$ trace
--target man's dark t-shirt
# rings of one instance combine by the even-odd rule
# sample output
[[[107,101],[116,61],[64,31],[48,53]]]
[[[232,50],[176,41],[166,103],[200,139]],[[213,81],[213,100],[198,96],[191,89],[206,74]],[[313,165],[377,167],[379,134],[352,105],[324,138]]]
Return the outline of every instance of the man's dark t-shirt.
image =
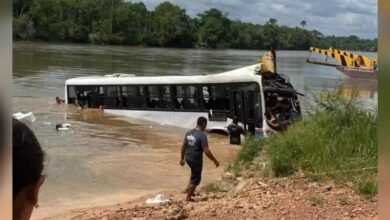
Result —
[[[190,129],[186,134],[184,139],[186,147],[185,150],[185,159],[193,162],[197,162],[202,163],[203,159],[203,152],[208,146],[208,142],[207,137],[205,133],[199,130],[195,129]]]
[[[230,144],[234,144],[239,145],[241,144],[241,136],[239,135],[243,134],[244,136],[244,130],[240,125],[234,124],[230,124],[232,125],[229,125],[227,129],[228,129],[230,137]]]

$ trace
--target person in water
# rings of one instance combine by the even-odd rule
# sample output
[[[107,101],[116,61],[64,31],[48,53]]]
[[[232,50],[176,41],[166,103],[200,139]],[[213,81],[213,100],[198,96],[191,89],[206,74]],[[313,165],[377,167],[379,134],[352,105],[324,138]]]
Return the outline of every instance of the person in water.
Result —
[[[23,123],[13,118],[13,158],[12,162],[13,166],[13,220],[27,220],[31,217],[34,207],[38,207],[38,198],[39,190],[45,179],[42,174],[43,168],[44,153],[36,137],[30,129]]]
[[[238,118],[236,117],[234,117],[232,123],[227,127],[229,134],[230,140],[230,144],[239,145],[241,144],[241,134],[244,135],[245,135],[245,131],[244,131],[243,127],[238,124]]]
[[[181,151],[181,155],[180,164],[182,167],[186,163],[190,167],[191,171],[190,180],[186,190],[187,196],[186,201],[193,201],[192,196],[193,198],[197,186],[200,184],[203,165],[203,151],[209,159],[213,161],[216,167],[219,167],[219,163],[217,159],[213,155],[209,148],[207,136],[204,132],[207,126],[207,119],[204,117],[198,117],[197,124],[196,128],[189,130],[186,134],[182,146]]]
[[[60,97],[57,96],[55,99],[57,104],[61,104],[65,103],[65,100],[60,98]]]

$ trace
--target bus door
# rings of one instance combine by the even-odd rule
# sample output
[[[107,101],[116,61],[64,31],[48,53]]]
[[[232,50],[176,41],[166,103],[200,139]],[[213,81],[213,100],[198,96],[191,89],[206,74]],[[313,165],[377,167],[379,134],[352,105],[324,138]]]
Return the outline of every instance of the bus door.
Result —
[[[255,91],[234,91],[233,94],[233,108],[234,116],[236,116],[241,123],[243,123],[245,131],[249,130],[253,130],[256,120],[256,116],[255,103],[256,99],[255,95]]]

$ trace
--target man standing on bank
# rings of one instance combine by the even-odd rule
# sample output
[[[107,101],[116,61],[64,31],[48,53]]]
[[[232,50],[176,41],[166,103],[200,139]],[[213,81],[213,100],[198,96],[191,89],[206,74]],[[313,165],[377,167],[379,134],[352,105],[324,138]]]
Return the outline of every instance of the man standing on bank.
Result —
[[[187,196],[187,201],[193,201],[192,197],[196,194],[194,194],[196,188],[199,184],[201,180],[202,169],[203,165],[203,151],[209,159],[213,161],[216,167],[219,167],[219,163],[217,159],[213,155],[208,146],[208,140],[206,135],[204,132],[207,126],[207,119],[204,117],[198,117],[197,124],[196,128],[189,130],[186,134],[182,145],[181,152],[181,156],[180,165],[183,166],[186,162],[191,169],[191,173],[190,180],[188,186],[186,190]]]
[[[228,129],[230,138],[230,144],[240,145],[241,143],[241,134],[244,135],[245,135],[245,132],[243,128],[238,123],[238,118],[234,116],[232,124],[229,125],[227,129]]]

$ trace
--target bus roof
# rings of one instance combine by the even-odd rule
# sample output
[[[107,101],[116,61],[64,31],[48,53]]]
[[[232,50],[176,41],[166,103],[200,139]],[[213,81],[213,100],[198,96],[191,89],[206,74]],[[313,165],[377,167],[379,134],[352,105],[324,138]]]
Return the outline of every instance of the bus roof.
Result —
[[[217,74],[203,75],[181,76],[136,76],[116,74],[103,76],[97,76],[79,77],[66,80],[65,85],[128,85],[157,84],[189,84],[226,83],[245,82],[256,81],[261,80],[261,75],[255,73],[258,70],[260,70],[261,64],[257,64],[249,66],[229,71]]]

